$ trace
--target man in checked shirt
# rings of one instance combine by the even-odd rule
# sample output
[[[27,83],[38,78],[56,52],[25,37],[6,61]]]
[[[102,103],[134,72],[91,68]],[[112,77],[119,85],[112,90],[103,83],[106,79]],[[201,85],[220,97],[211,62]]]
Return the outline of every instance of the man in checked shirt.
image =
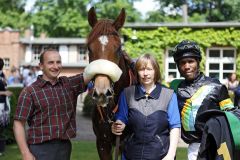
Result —
[[[44,75],[39,76],[33,84],[24,88],[19,97],[14,120],[14,134],[24,160],[69,160],[71,155],[71,145],[70,138],[76,137],[76,110],[77,96],[86,90],[86,85],[92,77],[83,76],[83,74],[79,74],[71,77],[58,77],[61,71],[62,66],[60,54],[55,50],[50,49],[43,52],[40,56],[40,61],[39,65]],[[27,132],[27,137],[26,139],[25,124],[28,121],[29,128]]]

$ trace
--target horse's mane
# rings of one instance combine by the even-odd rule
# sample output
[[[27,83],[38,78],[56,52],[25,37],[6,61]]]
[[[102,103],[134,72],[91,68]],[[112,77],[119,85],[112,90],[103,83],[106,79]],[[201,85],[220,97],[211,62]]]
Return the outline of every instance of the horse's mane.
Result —
[[[115,35],[119,36],[118,32],[113,25],[113,21],[108,19],[102,19],[104,20],[99,20],[93,28],[91,32],[90,32],[88,36],[87,45],[88,45],[94,40],[100,36],[103,35]]]

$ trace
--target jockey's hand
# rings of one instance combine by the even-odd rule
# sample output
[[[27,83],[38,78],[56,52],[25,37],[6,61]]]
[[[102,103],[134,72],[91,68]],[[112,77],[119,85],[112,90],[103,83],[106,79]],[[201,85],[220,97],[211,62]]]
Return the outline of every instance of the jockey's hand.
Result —
[[[122,121],[118,120],[112,124],[111,129],[113,134],[118,135],[122,135],[122,133],[126,125],[122,122]]]

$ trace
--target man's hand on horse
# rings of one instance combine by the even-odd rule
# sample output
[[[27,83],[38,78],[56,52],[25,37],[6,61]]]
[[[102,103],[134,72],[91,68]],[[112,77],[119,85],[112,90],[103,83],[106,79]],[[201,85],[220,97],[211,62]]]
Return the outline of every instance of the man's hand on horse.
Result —
[[[118,120],[112,124],[111,129],[113,134],[118,135],[122,135],[122,133],[126,125],[122,122],[122,121]]]

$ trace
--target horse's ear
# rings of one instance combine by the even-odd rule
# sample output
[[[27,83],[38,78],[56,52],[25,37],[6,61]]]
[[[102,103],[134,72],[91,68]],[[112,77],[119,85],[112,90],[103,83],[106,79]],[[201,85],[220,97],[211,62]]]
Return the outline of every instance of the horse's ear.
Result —
[[[125,10],[126,9],[122,8],[121,12],[115,21],[114,20],[113,26],[114,26],[116,30],[118,30],[122,27],[123,27],[125,21],[126,15]]]
[[[93,28],[94,27],[98,20],[97,21],[97,16],[95,10],[94,6],[93,8],[92,6],[88,13],[88,19],[89,25]]]

